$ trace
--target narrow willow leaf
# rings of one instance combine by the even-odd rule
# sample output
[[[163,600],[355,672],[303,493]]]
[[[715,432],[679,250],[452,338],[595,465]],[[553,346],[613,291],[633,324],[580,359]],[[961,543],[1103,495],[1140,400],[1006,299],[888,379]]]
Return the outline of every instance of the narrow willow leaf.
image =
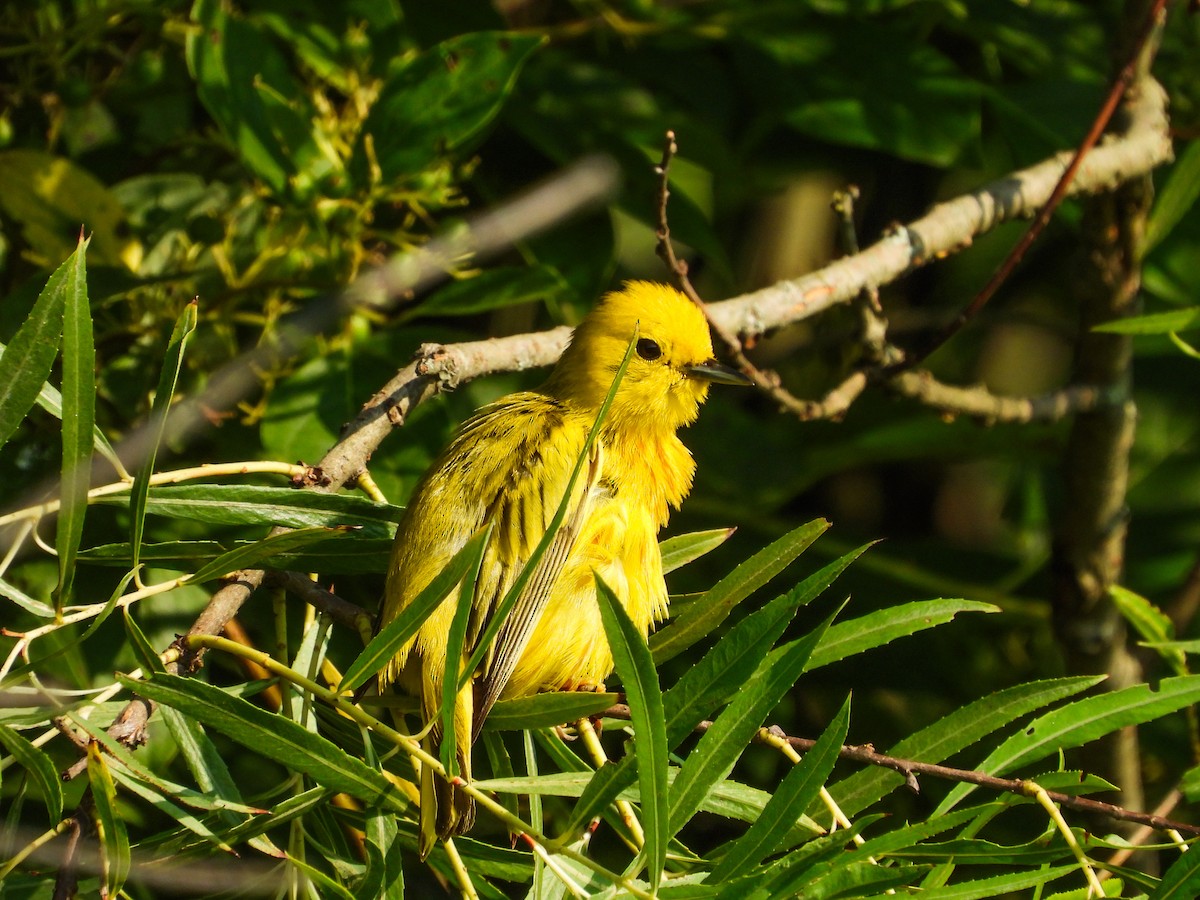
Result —
[[[393,539],[361,537],[357,532],[350,541],[347,530],[333,529],[298,548],[275,548],[270,558],[273,568],[321,572],[327,574],[377,574],[385,571]],[[142,563],[194,572],[210,564],[224,553],[256,546],[259,541],[232,541],[224,543],[200,540],[144,543],[141,549]],[[93,564],[126,567],[133,562],[132,548],[127,541],[90,547],[80,551],[78,558]]]
[[[158,448],[162,440],[179,375],[187,342],[197,324],[197,300],[193,299],[187,304],[176,322],[168,343],[149,419],[150,438],[148,447],[130,490],[130,542],[133,553],[132,565],[135,570],[139,567],[139,555],[143,537],[146,503]]]
[[[93,720],[86,719],[72,714],[71,721],[103,747],[104,751],[116,761],[127,775],[163,796],[195,809],[206,811],[226,810],[247,815],[266,814],[268,810],[222,799],[216,796],[191,789],[164,778],[155,773],[136,755],[109,734]]]
[[[1073,871],[1079,871],[1076,864],[1051,868],[1040,868],[1033,871],[1022,871],[945,886],[922,889],[919,895],[923,900],[983,900],[996,897],[1046,884]],[[863,900],[894,900],[894,894],[878,893]]]
[[[0,448],[10,438],[36,400],[57,356],[63,325],[63,314],[68,286],[75,264],[74,253],[52,274],[37,300],[0,359]]]
[[[710,789],[727,776],[765,719],[794,685],[832,620],[832,616],[809,634],[770,653],[725,709],[705,732],[685,761],[670,793],[669,806],[669,836],[673,836],[689,821]]]
[[[597,693],[585,691],[559,691],[500,701],[493,707],[484,725],[485,731],[511,731],[546,727],[574,722],[582,718],[597,715],[620,701],[620,695],[613,693]]]
[[[787,775],[775,791],[763,813],[744,835],[726,846],[723,857],[713,870],[709,882],[714,884],[732,879],[750,871],[775,849],[780,837],[780,825],[797,820],[816,797],[836,762],[847,733],[849,724],[850,701],[848,697],[816,744]]]
[[[917,821],[894,829],[867,841],[851,852],[878,859],[893,854],[898,854],[940,833],[961,827],[982,814],[998,813],[1008,808],[1008,804],[1001,801],[954,811],[943,816]],[[1044,847],[1045,841],[1039,837],[1040,844]]]
[[[664,700],[669,748],[673,749],[714,709],[740,690],[794,617],[796,612],[821,594],[869,545],[865,545],[844,555],[807,578],[791,590],[739,621],[697,663],[686,670],[677,683],[664,693]]]
[[[1125,588],[1114,585],[1110,590],[1110,595],[1122,615],[1138,633],[1148,646],[1153,647],[1176,675],[1188,675],[1187,655],[1182,649],[1171,646],[1175,633],[1173,623],[1161,610],[1147,599]]]
[[[58,389],[48,382],[43,382],[36,399],[37,405],[58,419],[62,420],[62,396]],[[122,477],[129,476],[115,451],[99,427],[93,425],[93,447],[112,464],[114,470]],[[4,344],[0,342],[0,361],[6,349]],[[8,396],[0,397],[0,407]],[[53,342],[55,350],[58,342],[56,336]],[[4,368],[0,362],[0,369]]]
[[[289,854],[287,858],[288,864],[297,869],[311,884],[324,890],[312,894],[316,896],[330,896],[342,898],[342,900],[357,900],[356,895],[334,878],[316,868],[297,856]],[[318,807],[314,812],[320,812],[322,808]]]
[[[302,491],[287,487],[252,485],[189,484],[150,487],[144,507],[147,513],[179,519],[234,525],[277,525],[294,528],[345,525],[369,527],[388,526],[398,521],[404,511],[401,507],[374,502],[351,494]],[[125,506],[131,503],[128,495],[113,494],[95,499],[98,504]]]
[[[404,850],[395,816],[380,806],[370,806],[365,811],[365,848],[367,855],[367,865],[362,880],[355,888],[356,896],[379,898],[383,900],[404,900],[404,880],[401,862]],[[369,732],[363,728],[361,732],[364,750],[364,761],[370,768],[383,769],[379,759]]]
[[[428,616],[450,593],[471,569],[486,543],[489,532],[486,528],[473,535],[445,567],[398,616],[380,630],[344,673],[338,688],[339,692],[352,692],[380,671],[413,636]]]
[[[1200,854],[1193,848],[1182,854],[1170,866],[1164,874],[1159,884],[1150,895],[1149,900],[1188,900],[1200,896]]]
[[[687,611],[670,625],[652,636],[650,644],[656,663],[660,665],[703,638],[712,634],[735,606],[780,572],[817,539],[830,526],[826,520],[816,520],[794,530],[757,553],[738,567],[707,592],[703,601],[689,606]]]
[[[76,556],[82,536],[90,480],[95,412],[95,351],[86,280],[86,240],[82,240],[68,261],[70,265],[63,283],[64,295],[62,349],[62,394],[63,402],[60,507],[56,525],[56,548],[59,566],[59,581],[54,595],[56,612],[60,611],[71,591],[76,571]]]
[[[29,613],[40,618],[52,618],[55,614],[54,608],[50,605],[37,600],[26,594],[18,588],[0,578],[0,596],[8,599]]]
[[[999,730],[1007,728],[1027,714],[1094,686],[1103,680],[1103,676],[1078,676],[1070,678],[1041,680],[1007,688],[975,701],[947,715],[940,720],[911,735],[888,750],[888,756],[938,763]],[[831,789],[843,811],[852,817],[905,782],[902,775],[880,768],[873,768],[853,774]]]
[[[1200,675],[1162,679],[1157,690],[1146,684],[1084,698],[1041,716],[1006,740],[975,768],[988,774],[1002,775],[1052,754],[1090,742],[1123,727],[1145,723],[1200,702]],[[974,789],[972,785],[958,784],[939,805],[936,815],[947,811]]]
[[[103,878],[108,897],[117,897],[130,869],[131,856],[128,835],[116,807],[116,789],[106,761],[99,748],[99,744],[93,742],[88,745],[87,769],[92,793],[98,836],[102,850]]]
[[[122,675],[116,677],[129,689],[146,698],[175,708],[253,750],[261,752],[268,748],[272,759],[289,769],[308,775],[319,784],[347,793],[369,803],[378,803],[396,811],[407,809],[408,801],[381,772],[372,769],[328,740],[280,716],[263,710],[207,684],[176,676],[159,674],[145,680],[134,680]]]
[[[176,822],[214,846],[225,852],[236,855],[232,847],[214,832],[197,817],[182,807],[177,805],[159,791],[147,785],[136,776],[118,765],[110,765],[111,774],[124,788],[138,796],[170,820]]]
[[[668,840],[668,791],[666,782],[668,755],[662,697],[653,660],[643,636],[631,620],[616,595],[596,574],[597,597],[607,639],[612,651],[615,667],[627,694],[635,736],[634,750],[642,799],[642,823],[645,834],[644,850],[652,892],[657,891],[665,864]]]
[[[1160,313],[1156,313],[1113,320],[1094,326],[1092,330],[1098,332],[1137,335],[1149,335],[1170,334],[1182,331],[1188,331],[1200,326],[1200,307],[1190,307]]]
[[[475,590],[486,547],[493,529],[490,522],[485,528],[482,539],[467,562],[467,572],[458,584],[459,596],[447,639],[447,657],[443,676],[441,706],[442,712],[442,745],[440,749],[441,761],[449,777],[456,777],[459,773],[457,761],[457,736],[455,726],[456,705],[459,701],[459,679],[464,673],[459,669],[463,662],[464,642],[472,613]]]
[[[158,653],[151,644],[134,618],[131,610],[128,606],[123,609],[126,633],[129,638],[129,644],[144,673],[162,673],[166,671]]]
[[[712,530],[692,533],[668,538],[661,542],[659,546],[662,559],[662,570],[665,575],[699,558],[724,543],[737,530],[733,528],[721,528]]]
[[[1000,612],[999,608],[990,604],[973,601],[940,599],[914,602],[883,609],[831,627],[824,641],[813,653],[808,669],[810,671],[887,643],[897,638],[907,636],[949,621],[962,612]]]
[[[269,536],[248,546],[240,547],[223,554],[212,562],[203,566],[188,580],[193,584],[222,577],[238,570],[256,566],[282,553],[295,550],[308,544],[327,539],[336,534],[347,534],[351,529],[315,527]]]
[[[1148,253],[1164,239],[1193,207],[1200,196],[1200,142],[1193,140],[1187,144],[1170,170],[1165,183],[1156,193],[1156,199],[1147,223],[1141,250],[1143,256]]]
[[[51,823],[56,823],[61,819],[63,810],[63,801],[62,783],[49,756],[35,747],[13,729],[0,725],[0,742],[11,756],[26,770],[40,789],[47,809],[47,817]]]
[[[1005,845],[978,839],[960,839],[942,842],[929,842],[895,850],[890,855],[896,858],[918,861],[952,862],[956,865],[986,865],[1021,866],[1044,865],[1070,860],[1073,856],[1070,849],[1062,840],[1050,842],[1040,838],[1020,845]],[[1092,849],[1087,834],[1079,828],[1072,831],[1086,853]]]

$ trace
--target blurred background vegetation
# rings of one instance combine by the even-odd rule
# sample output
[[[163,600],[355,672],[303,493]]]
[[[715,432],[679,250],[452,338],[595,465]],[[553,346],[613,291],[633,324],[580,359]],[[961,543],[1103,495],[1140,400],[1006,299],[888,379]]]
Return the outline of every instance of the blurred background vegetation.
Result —
[[[0,340],[7,343],[84,227],[97,355],[97,423],[114,444],[149,412],[171,326],[193,296],[200,310],[176,393],[193,396],[217,368],[248,347],[276,342],[281,318],[347,284],[368,266],[416,246],[590,150],[608,153],[620,163],[624,187],[612,204],[526,242],[482,270],[465,261],[442,286],[388,314],[354,313],[303,356],[260,373],[261,386],[234,409],[215,409],[200,439],[161,450],[158,469],[251,460],[318,461],[342,427],[423,341],[447,342],[576,323],[598,295],[625,277],[667,278],[653,251],[654,172],[666,128],[678,134],[670,222],[705,299],[719,300],[809,272],[839,255],[832,192],[856,183],[862,244],[943,200],[1078,143],[1097,111],[1113,70],[1110,43],[1124,4],[1078,0],[822,0],[810,2],[540,0],[159,2],[144,0],[49,0],[0,8]],[[884,746],[966,702],[1012,683],[1064,673],[1050,620],[1050,549],[1061,504],[1060,465],[1067,425],[987,425],[955,420],[869,390],[839,422],[799,423],[749,392],[717,391],[685,440],[699,460],[696,488],[670,531],[737,526],[727,545],[672,577],[673,592],[700,591],[777,535],[820,515],[834,525],[794,569],[795,578],[865,541],[881,541],[838,583],[854,614],[935,596],[988,600],[1003,610],[916,636],[806,679],[774,717],[792,734],[816,735],[854,690],[850,740]],[[1163,335],[1136,343],[1137,431],[1129,496],[1128,586],[1172,611],[1200,548],[1199,369]],[[984,316],[930,360],[940,377],[1015,395],[1034,395],[1066,384],[1076,331],[1079,205],[1069,202]],[[1013,222],[881,292],[894,340],[906,345],[951,316],[976,292],[1025,226]],[[391,503],[400,505],[453,427],[482,402],[541,379],[535,372],[491,377],[424,405],[375,454],[369,470]],[[855,319],[839,309],[763,339],[751,354],[801,396],[817,397],[847,371]],[[1173,11],[1154,70],[1169,92],[1178,155],[1184,159],[1200,133],[1200,17]],[[1146,311],[1188,309],[1200,298],[1200,214],[1191,208],[1145,256]],[[58,472],[59,422],[36,409],[0,453],[5,497]],[[117,621],[55,663],[58,679],[79,689],[136,664]],[[1185,722],[1172,718],[1142,731],[1148,797],[1157,799],[1194,760]],[[208,593],[192,586],[154,599],[141,624],[158,650],[189,625]],[[152,516],[150,540],[259,538],[264,530]],[[28,554],[3,576],[29,596],[48,602],[58,577],[53,559]],[[373,611],[383,584],[380,570],[330,573],[340,594]],[[91,508],[83,548],[124,540],[128,510]],[[122,572],[86,563],[77,579],[78,603],[103,601]],[[740,777],[765,786],[778,781],[782,762],[766,751],[746,754]],[[260,647],[273,641],[270,603],[249,603],[241,620]],[[13,605],[0,607],[4,627],[21,629],[30,619]],[[1192,609],[1181,610],[1182,636],[1193,636]],[[214,680],[239,678],[213,657]],[[930,800],[909,797],[910,811],[932,808]]]

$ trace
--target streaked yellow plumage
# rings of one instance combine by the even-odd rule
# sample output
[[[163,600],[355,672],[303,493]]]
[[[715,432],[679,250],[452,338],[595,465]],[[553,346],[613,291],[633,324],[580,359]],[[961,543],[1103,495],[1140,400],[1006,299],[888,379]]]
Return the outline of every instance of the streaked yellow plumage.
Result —
[[[580,325],[548,381],[537,391],[516,393],[482,408],[460,429],[417,487],[396,534],[379,625],[392,621],[440,571],[473,534],[490,522],[493,528],[475,590],[466,643],[467,655],[550,524],[635,329],[640,338],[583,474],[576,484],[562,529],[470,685],[459,697],[455,719],[460,770],[470,778],[470,746],[494,700],[602,683],[614,666],[596,602],[594,571],[613,589],[643,634],[668,611],[657,533],[691,488],[695,463],[675,431],[694,420],[711,381],[743,382],[737,374],[715,364],[707,324],[701,312],[680,293],[664,285],[632,281],[604,298]],[[380,675],[381,689],[396,685],[421,698],[426,721],[437,715],[455,602],[452,594],[430,616]],[[422,778],[422,855],[427,854],[434,840],[467,831],[475,815],[470,798],[426,772]],[[440,743],[435,728],[429,745]]]

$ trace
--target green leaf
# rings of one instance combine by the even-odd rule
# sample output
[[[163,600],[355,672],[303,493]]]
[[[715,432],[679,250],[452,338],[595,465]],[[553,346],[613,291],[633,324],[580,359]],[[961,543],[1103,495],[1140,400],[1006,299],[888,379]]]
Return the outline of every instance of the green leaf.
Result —
[[[298,548],[290,549],[276,547],[270,559],[273,568],[332,574],[377,574],[385,572],[393,542],[391,538],[368,538],[336,528],[325,537],[319,537]],[[211,563],[226,552],[256,547],[260,541],[234,541],[223,543],[202,541],[177,541],[143,544],[141,556],[143,562],[166,568],[194,571]],[[79,559],[93,564],[127,566],[132,560],[132,548],[127,541],[83,549],[78,555]]]
[[[378,503],[349,494],[300,491],[293,488],[249,485],[221,485],[193,484],[167,487],[154,487],[149,490],[145,507],[146,512],[172,518],[233,525],[276,525],[294,528],[321,526],[350,525],[376,528],[398,522],[404,510],[400,507]],[[130,503],[129,497],[122,495],[109,495],[97,498],[96,503],[124,506]]]
[[[1148,335],[1167,334],[1190,330],[1200,327],[1200,306],[1159,313],[1123,318],[1096,325],[1091,330],[1097,332],[1136,335]]]
[[[1081,676],[1070,678],[1041,680],[1004,689],[963,706],[891,747],[887,755],[937,763],[970,746],[996,731],[1007,728],[1026,714],[1094,686],[1104,680],[1102,676]],[[852,774],[831,789],[846,815],[854,816],[905,781],[902,775],[878,767]]]
[[[659,546],[662,559],[662,567],[665,575],[699,558],[724,543],[735,532],[736,528],[720,528],[712,530],[681,535],[665,539]]]
[[[664,694],[669,748],[673,749],[711,712],[742,688],[792,620],[798,609],[805,606],[822,593],[869,545],[865,545],[844,555],[807,578],[790,591],[740,621],[710,649],[700,661],[686,670],[677,683]]]
[[[48,382],[43,382],[36,398],[36,404],[61,421],[63,414],[61,392]],[[114,470],[123,476],[126,475],[124,468],[108,440],[98,426],[94,424],[92,437],[94,449],[106,458],[113,466]],[[9,395],[5,394],[0,399],[0,421],[3,417],[2,409],[5,402],[9,400]],[[6,347],[0,342],[0,360],[2,360]],[[58,338],[57,334],[52,343],[57,348]],[[0,447],[5,442],[0,439]],[[0,362],[0,371],[4,367]],[[0,373],[0,378],[5,377]]]
[[[110,765],[111,774],[125,789],[135,794],[171,821],[176,822],[222,851],[234,854],[233,848],[210,828],[197,816],[171,801],[170,796],[148,786],[136,776],[119,765]]]
[[[219,731],[255,752],[269,752],[271,758],[287,769],[307,775],[319,784],[352,795],[367,803],[380,804],[398,812],[408,808],[408,801],[382,773],[369,767],[328,740],[283,717],[263,710],[207,684],[177,676],[157,674],[146,680],[136,680],[120,674],[116,677],[126,687],[143,697],[171,707]]]
[[[1188,675],[1186,653],[1180,648],[1170,646],[1175,636],[1173,623],[1162,611],[1147,599],[1123,587],[1115,585],[1110,589],[1110,594],[1120,612],[1147,644],[1157,650],[1160,656],[1177,675]]]
[[[1149,900],[1190,900],[1200,895],[1200,853],[1195,852],[1194,847],[1189,852],[1183,853],[1170,865],[1156,889],[1150,895]]]
[[[960,612],[1000,612],[999,608],[990,604],[973,601],[940,599],[928,601],[918,601],[884,609],[832,627],[819,647],[814,651],[808,667],[810,671],[885,644],[891,641],[950,621]]]
[[[557,691],[520,698],[499,701],[489,714],[484,726],[486,731],[511,731],[547,727],[576,721],[582,718],[597,715],[620,701],[620,695],[612,693],[596,693],[584,691]]]
[[[106,761],[99,748],[99,744],[93,742],[88,745],[87,769],[91,788],[98,836],[103,853],[102,871],[108,897],[117,896],[129,872],[131,859],[128,835],[116,808],[116,789]]]
[[[76,555],[81,540],[90,484],[95,408],[95,351],[87,290],[85,257],[88,241],[81,238],[78,248],[68,260],[69,267],[63,283],[64,297],[62,345],[62,393],[63,401],[60,506],[56,530],[56,548],[59,566],[59,582],[54,597],[58,611],[71,593],[76,569]]]
[[[747,682],[743,684],[728,706],[705,732],[685,761],[670,793],[669,806],[669,835],[674,836],[693,815],[708,790],[727,776],[768,715],[795,684],[831,621],[832,617],[809,634],[770,653]]]
[[[699,640],[712,634],[736,605],[780,572],[819,537],[830,526],[826,520],[819,519],[798,528],[771,544],[740,565],[729,575],[708,591],[703,600],[689,607],[687,611],[667,627],[657,632],[651,637],[650,644],[656,662],[659,666]]]
[[[5,597],[31,614],[40,618],[51,618],[56,614],[53,607],[35,599],[8,582],[0,578],[0,597]]]
[[[244,164],[276,194],[284,193],[297,170],[287,146],[283,143],[281,131],[310,133],[304,117],[289,108],[268,107],[261,86],[268,86],[281,96],[300,97],[303,93],[288,69],[288,64],[269,37],[241,19],[230,17],[219,0],[197,0],[191,11],[197,27],[187,30],[187,61],[201,101],[230,141]],[[291,127],[278,128],[286,119],[292,119]]]
[[[727,881],[749,872],[776,849],[781,837],[781,825],[798,820],[815,799],[837,760],[849,726],[850,703],[849,696],[814,746],[788,773],[776,789],[762,814],[745,834],[724,847],[724,856],[713,869],[709,882],[714,883]]]
[[[669,837],[667,773],[668,755],[662,696],[654,663],[644,637],[630,619],[617,596],[596,573],[597,596],[607,639],[611,649],[615,667],[627,695],[635,737],[634,751],[642,800],[641,807],[645,840],[644,849],[652,891],[657,891],[665,864]]]
[[[188,579],[190,583],[198,583],[227,575],[238,570],[257,566],[272,558],[316,542],[325,540],[336,534],[347,534],[352,530],[344,527],[327,528],[313,527],[270,536],[246,546],[240,547],[225,553],[202,567]]]
[[[1146,226],[1141,251],[1143,257],[1169,235],[1200,198],[1200,141],[1193,140],[1185,148],[1170,168],[1166,182],[1158,192]]]
[[[673,749],[692,732],[696,725],[741,688],[767,654],[799,609],[824,591],[840,573],[870,545],[866,545],[827,565],[790,591],[740,621],[708,651],[700,661],[686,670],[678,682],[664,694],[665,722],[669,749]],[[573,811],[567,833],[577,832],[609,806],[622,790],[634,780],[632,759],[627,757],[615,766],[605,766],[597,771],[580,802]]]
[[[166,671],[161,659],[134,618],[130,608],[126,605],[123,609],[125,627],[130,646],[144,673],[162,673]]]
[[[1145,684],[1084,698],[1039,717],[1006,740],[975,768],[988,774],[1001,775],[1055,753],[1090,742],[1121,728],[1154,720],[1200,701],[1200,676],[1185,676],[1163,679],[1156,690]],[[970,785],[958,784],[939,805],[937,813],[946,812],[975,788]]]
[[[36,255],[49,262],[68,257],[77,247],[81,224],[85,223],[91,235],[90,253],[94,264],[128,269],[121,256],[129,241],[121,203],[107,186],[82,166],[69,159],[33,149],[14,149],[0,152],[0,208],[19,225],[23,236]]]
[[[0,742],[12,757],[25,769],[40,788],[47,811],[47,817],[51,823],[56,823],[61,819],[63,810],[63,801],[62,783],[48,755],[35,747],[15,731],[0,724]]]
[[[482,31],[451,38],[401,64],[384,83],[362,130],[372,138],[376,161],[385,183],[413,176],[435,163],[442,155],[462,148],[492,121],[515,86],[518,73],[530,54],[542,44],[542,37]]]
[[[139,556],[143,535],[146,504],[158,448],[162,440],[182,363],[187,340],[196,327],[198,314],[197,301],[193,300],[186,304],[174,327],[169,341],[150,416],[149,428],[151,433],[147,452],[131,487],[129,501],[131,510],[130,541],[133,553],[132,567],[136,570],[140,564]]]
[[[1076,863],[1052,868],[1041,868],[1030,872],[1022,871],[940,887],[925,888],[920,891],[921,900],[984,900],[1046,884],[1073,871],[1078,871]],[[882,894],[872,895],[864,900],[894,900],[894,895]]]
[[[459,668],[463,664],[464,643],[472,612],[475,592],[485,551],[492,534],[492,523],[488,522],[483,531],[482,538],[467,561],[466,572],[458,584],[459,595],[447,638],[445,667],[443,675],[441,706],[442,740],[440,756],[448,776],[452,778],[459,774],[456,752],[457,738],[455,724],[456,705],[459,701],[459,680],[463,673]]]
[[[957,64],[929,43],[924,35],[907,34],[901,29],[857,16],[823,20],[818,30],[757,34],[752,48],[765,54],[763,59],[746,52],[744,77],[756,78],[761,86],[760,103],[777,107],[780,119],[797,131],[836,146],[873,149],[916,162],[942,167],[952,164],[980,136],[981,90]]]
[[[397,617],[382,628],[346,670],[338,687],[339,693],[355,690],[380,671],[413,636],[428,616],[450,593],[471,569],[486,543],[489,532],[482,529],[470,538],[446,566]]]

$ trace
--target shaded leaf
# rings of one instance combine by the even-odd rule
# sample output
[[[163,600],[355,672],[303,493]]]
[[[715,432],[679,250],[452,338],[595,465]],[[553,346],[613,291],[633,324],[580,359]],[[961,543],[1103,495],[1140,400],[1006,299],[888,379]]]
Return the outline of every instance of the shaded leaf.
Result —
[[[642,824],[645,834],[644,850],[653,893],[658,888],[665,863],[669,838],[667,774],[668,756],[662,696],[654,663],[644,637],[630,619],[618,598],[597,574],[596,585],[600,611],[616,669],[628,698],[635,737],[634,747],[641,793]]]
[[[48,755],[34,746],[13,729],[0,724],[0,742],[11,756],[25,769],[40,788],[47,810],[49,820],[56,824],[62,816],[64,802],[61,781]]]
[[[1006,740],[974,768],[989,774],[1002,775],[1049,755],[1095,740],[1120,728],[1154,720],[1200,701],[1200,675],[1162,679],[1157,690],[1146,684],[1084,698],[1041,716]],[[955,786],[937,808],[939,813],[947,811],[974,789],[972,785],[960,784]]]
[[[102,850],[103,896],[117,897],[130,869],[131,857],[128,834],[116,808],[116,789],[107,763],[96,742],[88,744],[87,768],[92,794],[98,836]]]
[[[57,610],[71,593],[76,569],[76,555],[81,540],[90,484],[95,410],[95,351],[86,277],[86,252],[88,241],[81,238],[79,245],[68,261],[69,266],[63,284],[64,295],[62,349],[62,454],[59,513],[57,518],[55,548],[58,554],[59,582],[54,595]]]
[[[135,570],[139,567],[139,556],[143,535],[146,504],[158,448],[164,433],[180,370],[187,341],[197,324],[197,301],[193,300],[187,304],[176,322],[169,340],[150,416],[151,437],[142,463],[130,489],[130,542],[133,554],[132,565]]]
[[[659,545],[662,561],[663,573],[667,574],[699,558],[724,543],[735,532],[735,528],[720,528],[712,530],[681,535],[665,539]]]
[[[369,767],[328,740],[283,717],[263,710],[207,684],[177,676],[158,674],[147,680],[135,680],[122,675],[117,676],[120,682],[139,695],[174,708],[255,751],[270,748],[271,758],[289,769],[306,774],[320,784],[349,794],[369,803],[379,804],[400,812],[408,806],[407,800],[382,773]]]
[[[702,601],[690,606],[686,612],[668,626],[655,633],[649,641],[656,663],[660,665],[704,637],[709,636],[724,620],[735,606],[780,572],[819,537],[830,526],[826,520],[815,520],[794,530],[757,553],[710,589]]]
[[[493,708],[484,724],[484,729],[491,731],[519,730],[546,727],[573,722],[581,718],[596,715],[620,701],[620,694],[582,691],[559,691],[539,694],[533,696],[499,701]]]
[[[973,601],[941,600],[918,601],[884,609],[831,627],[824,641],[813,653],[808,667],[809,671],[888,643],[895,639],[951,621],[959,612],[1000,612],[999,608],[990,604]]]
[[[850,701],[848,697],[814,747],[790,770],[776,789],[762,814],[745,834],[726,846],[723,857],[713,869],[709,881],[715,883],[730,880],[751,870],[776,849],[782,836],[780,825],[799,819],[817,795],[837,760],[849,726]]]

